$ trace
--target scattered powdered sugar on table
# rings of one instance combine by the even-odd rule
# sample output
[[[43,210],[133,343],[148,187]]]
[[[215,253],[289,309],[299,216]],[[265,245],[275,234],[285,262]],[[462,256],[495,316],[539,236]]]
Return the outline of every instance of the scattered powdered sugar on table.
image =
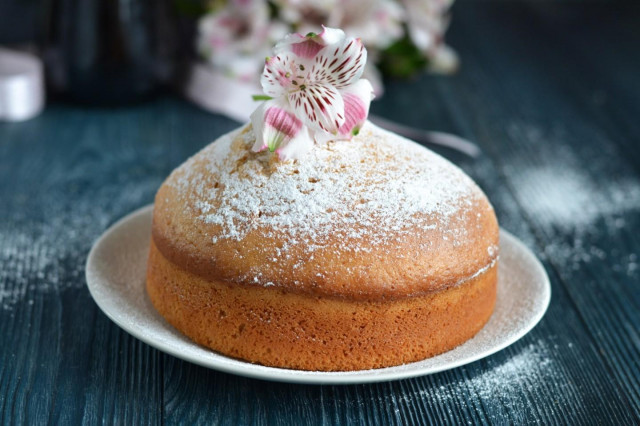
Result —
[[[542,222],[551,229],[559,230],[561,234],[571,238],[559,238],[544,248],[544,255],[564,262],[570,268],[578,270],[586,263],[593,261],[608,261],[614,270],[625,272],[630,277],[636,276],[637,267],[635,254],[617,253],[601,248],[602,241],[595,241],[592,234],[601,235],[601,229],[606,229],[608,235],[612,236],[623,233],[631,224],[627,223],[629,215],[640,214],[640,182],[622,179],[618,181],[593,182],[588,175],[577,170],[558,167],[542,167],[525,171],[518,181],[520,190],[527,196],[527,208],[535,219]]]
[[[562,128],[553,128],[545,130],[525,123],[512,123],[508,130],[514,139],[524,140],[544,153],[540,157],[545,162],[531,165],[531,158],[516,158],[505,166],[505,171],[512,182],[520,202],[530,216],[553,240],[543,248],[541,255],[554,260],[570,270],[578,270],[591,261],[607,263],[611,269],[625,274],[630,278],[638,278],[637,256],[618,247],[611,249],[608,238],[620,238],[626,233],[638,226],[640,215],[640,184],[634,171],[626,164],[620,162],[620,154],[611,143],[602,143],[595,149],[592,143],[577,152],[566,140],[575,136]],[[605,138],[604,135],[592,134],[591,139]]]
[[[560,366],[554,361],[552,352],[544,341],[539,340],[523,347],[512,355],[491,357],[481,362],[485,365],[475,364],[476,368],[462,367],[455,376],[458,380],[452,380],[445,376],[449,373],[424,377],[427,386],[405,387],[401,393],[386,394],[373,397],[374,400],[383,399],[375,402],[385,406],[396,406],[395,402],[410,403],[415,399],[422,401],[436,401],[444,406],[465,406],[479,404],[483,401],[499,399],[503,411],[495,413],[496,417],[490,420],[502,422],[521,418],[526,415],[529,405],[526,393],[535,387],[537,392],[562,392],[567,396],[567,389],[574,386],[570,383],[566,383],[559,379],[563,374]],[[574,401],[579,405],[584,403],[579,399]],[[580,398],[575,393],[569,392],[573,397]],[[567,347],[570,351],[573,345],[569,343]],[[469,372],[477,372],[475,375],[469,376]],[[393,397],[398,401],[389,401]]]
[[[625,180],[608,183],[606,187],[602,188],[603,182],[596,183],[576,169],[553,167],[541,167],[525,171],[519,181],[519,187],[531,199],[527,206],[531,213],[540,217],[549,217],[550,222],[566,231],[579,230],[592,226],[598,220],[602,218],[613,218],[613,225],[620,228],[624,226],[624,219],[614,217],[622,213],[635,210],[640,210],[640,184],[636,181]]]
[[[342,142],[316,147],[302,161],[274,163],[272,153],[253,154],[249,151],[254,139],[252,131],[246,128],[242,134],[235,132],[224,136],[187,162],[168,181],[181,194],[194,193],[196,213],[204,222],[221,226],[220,236],[212,236],[214,243],[219,238],[240,240],[250,231],[263,227],[288,234],[294,245],[298,237],[304,239],[305,247],[310,250],[330,236],[337,234],[352,241],[362,239],[382,245],[417,226],[434,228],[437,222],[446,223],[448,217],[475,202],[479,193],[476,185],[456,167],[437,155],[393,134],[367,124],[352,142]],[[452,229],[450,238],[462,238],[465,233],[463,229]],[[360,250],[359,244],[349,244],[346,249]]]
[[[545,392],[541,388],[550,388],[552,393],[561,391],[566,395],[566,387],[573,386],[558,379],[563,376],[560,368],[556,363],[546,343],[541,339],[522,348],[512,356],[488,358],[485,365],[480,368],[478,374],[468,377],[467,371],[475,371],[463,367],[461,379],[433,388],[425,388],[418,391],[420,398],[431,398],[446,404],[454,403],[463,405],[474,404],[481,404],[482,400],[499,400],[503,411],[495,413],[496,417],[489,420],[504,422],[508,419],[512,421],[528,417],[526,413],[529,408],[529,402],[526,395],[534,388],[539,392]]]
[[[477,375],[471,378],[470,382],[464,381],[465,385],[471,387],[479,397],[486,398],[498,396],[506,400],[510,399],[510,395],[521,394],[521,390],[542,380],[554,380],[558,375],[546,344],[540,340],[538,342],[530,344],[522,349],[519,353],[507,358],[503,363],[495,365],[495,363],[491,358],[489,368]]]
[[[61,194],[91,173],[91,164],[79,164],[80,170],[68,170],[58,176],[59,181],[50,188],[43,188],[29,198],[27,207],[32,213],[27,217],[17,208],[13,215],[0,222],[0,310],[11,311],[17,303],[27,300],[27,304],[33,304],[37,294],[59,292],[84,286],[84,260],[93,242],[111,222],[152,197],[160,182],[159,178],[147,176],[133,180],[127,178],[93,188],[86,188],[86,192],[80,193],[74,198]]]

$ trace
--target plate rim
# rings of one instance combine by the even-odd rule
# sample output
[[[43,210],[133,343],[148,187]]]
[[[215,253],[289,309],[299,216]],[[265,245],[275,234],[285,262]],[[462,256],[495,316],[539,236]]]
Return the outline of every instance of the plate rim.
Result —
[[[539,309],[528,323],[510,338],[474,354],[439,366],[417,369],[405,368],[421,361],[395,366],[376,369],[335,372],[309,371],[278,368],[255,364],[236,359],[211,351],[215,355],[222,358],[225,362],[202,358],[190,353],[182,353],[176,349],[147,335],[138,328],[133,327],[109,309],[106,302],[97,295],[97,288],[92,276],[101,247],[121,228],[141,216],[150,215],[153,209],[153,204],[149,204],[135,210],[116,221],[104,231],[91,247],[85,265],[85,278],[88,289],[93,300],[104,314],[119,327],[141,341],[162,352],[197,365],[223,372],[250,378],[270,381],[303,384],[332,385],[344,385],[392,381],[438,373],[472,363],[496,353],[515,343],[531,331],[540,321],[548,309],[551,298],[551,287],[549,277],[542,263],[525,244],[507,230],[500,228],[500,246],[505,241],[514,246],[531,262],[531,266],[542,279],[539,303],[541,302]],[[207,349],[189,340],[192,345]],[[164,321],[168,327],[172,326]]]

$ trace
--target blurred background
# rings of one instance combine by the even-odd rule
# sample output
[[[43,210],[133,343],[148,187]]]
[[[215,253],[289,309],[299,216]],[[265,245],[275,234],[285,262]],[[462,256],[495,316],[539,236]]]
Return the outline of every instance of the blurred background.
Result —
[[[369,60],[365,75],[372,83],[378,97],[384,93],[383,77],[410,77],[426,70],[445,74],[455,72],[459,64],[457,54],[445,43],[445,33],[449,25],[451,0],[352,0],[348,1],[272,0],[162,0],[158,1],[144,0],[35,0],[15,1],[1,0],[0,5],[0,46],[31,53],[43,62],[48,97],[95,105],[121,105],[146,99],[161,90],[178,90],[203,107],[242,120],[246,118],[249,100],[232,104],[211,100],[223,92],[225,98],[245,97],[260,92],[258,80],[266,56],[270,55],[275,42],[290,32],[320,32],[322,24],[343,29],[350,35],[360,37],[368,48]]]

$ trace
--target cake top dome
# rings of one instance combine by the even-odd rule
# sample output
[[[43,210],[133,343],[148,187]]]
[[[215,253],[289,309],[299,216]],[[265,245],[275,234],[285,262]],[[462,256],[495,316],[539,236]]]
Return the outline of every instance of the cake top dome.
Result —
[[[167,258],[211,279],[251,285],[282,286],[303,292],[368,299],[410,296],[437,290],[467,278],[492,264],[497,256],[497,224],[493,210],[483,193],[471,179],[448,161],[417,144],[367,122],[353,141],[331,142],[315,146],[302,161],[280,161],[268,152],[251,152],[256,139],[251,124],[223,136],[175,170],[158,192],[154,216],[154,242]]]

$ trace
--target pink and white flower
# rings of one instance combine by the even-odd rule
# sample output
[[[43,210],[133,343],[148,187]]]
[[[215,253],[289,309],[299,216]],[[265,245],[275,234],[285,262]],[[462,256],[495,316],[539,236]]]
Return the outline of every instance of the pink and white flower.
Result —
[[[395,41],[402,37],[404,33],[402,24],[405,19],[405,13],[402,7],[396,1],[390,0],[341,0],[331,11],[327,19],[328,26],[343,28],[347,33],[357,35],[368,48],[373,48],[382,50],[388,47]]]
[[[409,36],[418,49],[422,51],[430,61],[429,65],[432,71],[443,73],[450,73],[456,70],[459,62],[457,56],[453,50],[444,44],[444,35],[449,24],[449,17],[448,12],[454,0],[402,0],[407,10],[407,20]]]
[[[283,20],[293,25],[302,33],[310,31],[322,24],[332,27],[341,28],[347,33],[357,35],[368,48],[384,49],[405,34],[402,25],[405,19],[404,10],[396,0],[275,0],[275,4],[280,7],[280,15]]]
[[[271,20],[267,3],[262,0],[229,0],[220,7],[205,15],[198,22],[198,31],[197,48],[199,52],[209,63],[212,67],[230,77],[247,82],[253,82],[259,73],[262,66],[262,58],[268,54],[273,43],[287,33],[287,26],[280,22]]]
[[[324,143],[330,140],[349,140],[357,133],[367,117],[373,90],[369,81],[361,79],[367,57],[367,52],[361,40],[347,37],[341,29],[324,28],[320,34],[290,34],[275,46],[275,56],[267,58],[261,80],[262,89],[271,99],[265,102],[252,114],[251,119],[256,139],[254,151],[268,150],[277,152],[281,159],[301,158],[315,143]]]
[[[276,0],[275,2],[281,9],[279,13],[281,18],[292,25],[303,34],[313,30],[322,24],[332,27],[343,29],[346,33],[355,35],[360,38],[367,48],[368,52],[368,61],[363,74],[372,84],[376,96],[382,95],[384,90],[381,75],[376,66],[381,52],[396,41],[404,36],[405,32],[403,24],[406,20],[406,14],[404,9],[398,1],[392,0]]]

